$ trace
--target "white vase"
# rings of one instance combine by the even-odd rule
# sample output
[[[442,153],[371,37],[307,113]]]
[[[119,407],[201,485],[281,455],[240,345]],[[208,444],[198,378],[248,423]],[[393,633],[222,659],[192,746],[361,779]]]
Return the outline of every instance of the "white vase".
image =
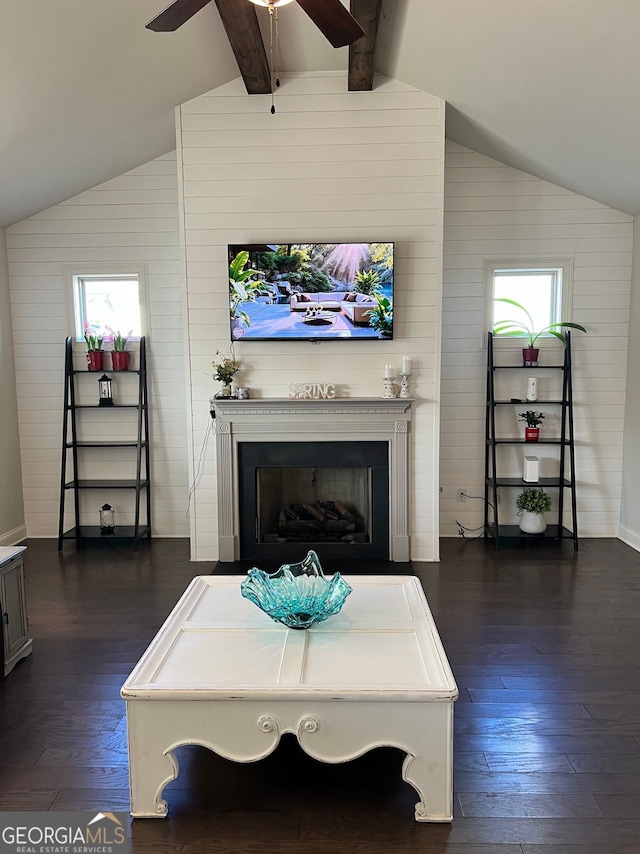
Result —
[[[519,527],[523,532],[530,534],[539,534],[545,532],[547,525],[546,520],[543,514],[531,512],[532,511],[522,510]]]

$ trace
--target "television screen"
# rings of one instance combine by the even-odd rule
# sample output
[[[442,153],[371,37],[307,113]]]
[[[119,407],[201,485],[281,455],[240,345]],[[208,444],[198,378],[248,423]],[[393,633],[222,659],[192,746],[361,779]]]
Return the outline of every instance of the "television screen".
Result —
[[[393,333],[394,243],[298,243],[229,245],[229,280],[231,331],[232,340],[337,340],[392,339]]]

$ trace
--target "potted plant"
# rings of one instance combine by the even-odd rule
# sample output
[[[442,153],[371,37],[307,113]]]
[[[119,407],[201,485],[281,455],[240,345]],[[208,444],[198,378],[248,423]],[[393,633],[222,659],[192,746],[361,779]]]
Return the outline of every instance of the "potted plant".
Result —
[[[223,383],[223,388],[214,396],[216,399],[229,398],[233,397],[231,390],[231,385],[233,377],[239,369],[239,363],[235,360],[234,356],[226,356],[219,351],[216,351],[216,356],[222,357],[220,362],[212,361],[213,374],[212,375],[215,380]]]
[[[534,323],[532,317],[525,307],[516,301],[508,298],[496,298],[495,301],[510,304],[522,312],[527,320],[503,320],[498,322],[493,329],[493,334],[515,337],[528,337],[528,346],[523,348],[523,366],[537,366],[539,351],[535,346],[536,340],[546,333],[552,335],[559,339],[566,345],[566,337],[560,330],[565,327],[585,332],[587,331],[584,327],[578,324],[564,321],[555,322],[546,326],[538,331],[534,331]]]
[[[393,315],[391,303],[387,297],[380,293],[374,293],[373,296],[376,302],[375,307],[367,311],[369,318],[369,325],[380,334],[381,337],[390,337],[392,334],[392,319]]]
[[[545,532],[547,525],[546,520],[542,514],[550,510],[552,502],[550,496],[540,488],[527,488],[516,498],[516,504],[520,518],[519,527],[523,532],[531,534],[539,534]]]
[[[87,345],[87,362],[89,371],[103,371],[103,361],[104,353],[102,348],[104,333],[94,330],[89,322],[85,320],[84,329],[84,338]]]
[[[229,271],[229,287],[232,340],[241,337],[244,333],[242,327],[243,322],[249,328],[251,324],[249,317],[246,312],[240,309],[240,304],[255,300],[267,285],[266,281],[253,279],[252,276],[261,275],[260,271],[245,268],[249,258],[249,251],[243,250],[237,254],[230,264]]]
[[[119,371],[128,370],[129,363],[131,354],[125,350],[128,339],[132,334],[132,330],[123,335],[118,331],[114,333],[113,330],[109,329],[112,339],[113,348],[111,353],[112,367],[113,371]]]
[[[527,410],[527,411],[519,414],[519,420],[526,422],[525,433],[525,441],[530,442],[538,441],[539,437],[539,428],[545,416],[542,412],[537,413],[532,410]]]

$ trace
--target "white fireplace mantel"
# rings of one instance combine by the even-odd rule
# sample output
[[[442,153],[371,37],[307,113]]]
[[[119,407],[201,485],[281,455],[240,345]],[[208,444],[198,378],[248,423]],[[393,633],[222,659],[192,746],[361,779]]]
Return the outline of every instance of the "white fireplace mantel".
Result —
[[[218,505],[219,556],[221,561],[233,561],[239,558],[238,443],[242,442],[351,441],[387,441],[389,445],[389,473],[390,495],[389,530],[390,560],[404,562],[410,560],[410,514],[409,510],[411,399],[342,398],[311,400],[272,398],[247,400],[211,399],[211,409],[215,419]]]

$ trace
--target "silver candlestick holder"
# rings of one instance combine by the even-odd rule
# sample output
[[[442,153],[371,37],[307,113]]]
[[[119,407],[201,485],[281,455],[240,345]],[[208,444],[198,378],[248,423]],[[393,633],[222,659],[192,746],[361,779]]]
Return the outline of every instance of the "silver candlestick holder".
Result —
[[[384,388],[383,399],[395,398],[396,396],[394,392],[394,377],[393,376],[389,377],[383,377]]]
[[[399,397],[402,398],[410,398],[411,396],[409,390],[409,384],[408,380],[411,375],[410,373],[400,373],[401,381]]]

